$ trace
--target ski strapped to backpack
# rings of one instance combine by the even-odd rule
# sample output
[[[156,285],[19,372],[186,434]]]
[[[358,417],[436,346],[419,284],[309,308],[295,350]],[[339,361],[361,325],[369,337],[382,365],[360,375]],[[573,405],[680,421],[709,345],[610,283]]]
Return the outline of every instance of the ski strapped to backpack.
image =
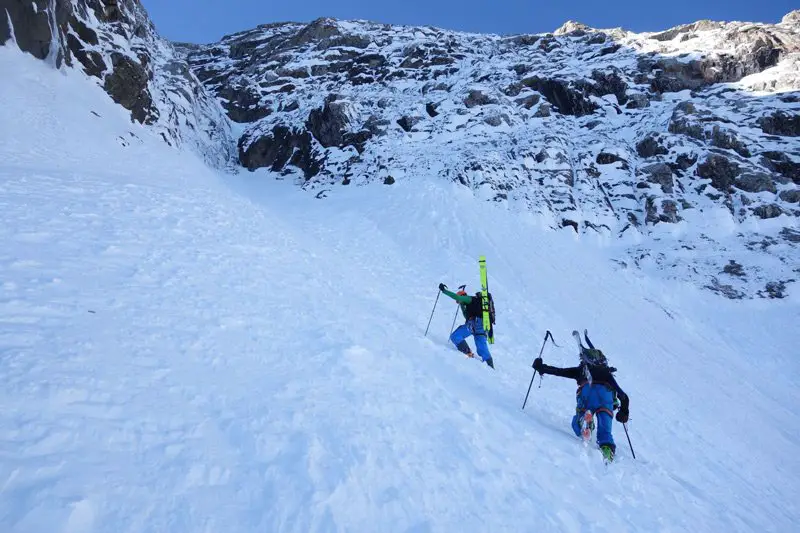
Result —
[[[483,326],[486,333],[489,344],[494,344],[494,335],[493,326],[495,323],[495,310],[493,300],[488,288],[488,277],[486,265],[486,256],[479,256],[479,264],[481,283],[480,301],[481,303],[481,314],[483,322]]]

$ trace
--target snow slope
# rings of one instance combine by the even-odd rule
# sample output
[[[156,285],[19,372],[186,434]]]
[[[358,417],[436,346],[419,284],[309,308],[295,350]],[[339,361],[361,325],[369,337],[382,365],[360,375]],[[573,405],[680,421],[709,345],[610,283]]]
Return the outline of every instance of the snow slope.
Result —
[[[611,249],[583,241],[593,237],[545,230],[538,219],[480,201],[469,189],[422,176],[418,183],[354,188],[322,202],[284,182],[216,174],[191,155],[169,148],[79,73],[57,71],[6,46],[0,58],[0,134],[0,532],[437,531],[790,531],[799,518],[797,381],[798,299],[727,301],[690,286],[613,268]],[[526,411],[519,410],[531,375],[530,365],[548,328],[562,348],[547,347],[545,360],[567,366],[577,359],[568,332],[585,326],[608,355],[631,399],[630,431],[637,458],[632,458],[620,426],[615,425],[619,461],[606,469],[598,453],[572,437],[568,423],[574,407],[574,384],[548,376],[533,390]],[[486,254],[498,315],[495,372],[457,353],[446,340],[456,306],[440,299],[427,339],[423,334],[439,282],[477,284],[477,255]]]

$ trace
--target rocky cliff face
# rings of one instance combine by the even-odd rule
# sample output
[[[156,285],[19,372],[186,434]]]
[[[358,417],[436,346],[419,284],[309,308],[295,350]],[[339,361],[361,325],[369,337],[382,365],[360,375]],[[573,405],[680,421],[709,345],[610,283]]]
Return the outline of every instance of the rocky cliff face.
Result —
[[[250,170],[266,168],[324,197],[341,187],[378,182],[386,185],[427,176],[457,182],[485,198],[531,212],[548,226],[601,237],[616,249],[621,268],[639,267],[700,284],[729,297],[780,297],[800,275],[800,74],[800,12],[790,13],[777,25],[702,21],[658,33],[636,34],[619,29],[597,30],[571,21],[551,34],[504,36],[468,34],[437,29],[320,19],[308,24],[267,24],[208,45],[170,45],[159,38],[136,0],[109,2],[72,0],[70,11],[54,0],[34,2],[62,29],[48,46],[40,23],[16,38],[20,46],[54,63],[71,61],[102,81],[106,90],[138,120],[163,128],[168,142],[182,137],[181,120],[195,120],[191,130],[205,132],[195,144],[237,149],[239,163]],[[28,22],[20,8],[29,3],[0,0],[0,5],[16,4],[8,19]],[[234,123],[238,138],[230,140],[228,122]],[[121,35],[128,48],[117,50]],[[214,113],[220,104],[227,117]]]
[[[153,126],[170,145],[188,148],[203,156],[209,164],[220,167],[229,163],[235,155],[228,121],[216,100],[205,91],[181,54],[176,53],[174,46],[159,37],[141,4],[135,0],[0,0],[0,43],[14,43],[23,50],[58,67],[78,68],[97,81],[116,102],[130,111],[132,120]]]
[[[800,161],[800,84],[795,73],[800,50],[800,25],[796,11],[776,25],[701,21],[659,33],[636,34],[619,29],[599,31],[571,21],[552,34],[501,37],[319,18],[311,24],[271,24],[226,37],[216,44],[188,49],[188,61],[203,83],[219,97],[231,119],[242,124],[243,134],[238,142],[240,162],[250,170],[265,166],[325,195],[339,186],[436,176],[463,184],[489,200],[518,205],[541,216],[548,226],[607,236],[628,247],[621,264],[655,269],[675,277],[692,280],[732,298],[761,295],[773,298],[798,276],[797,228]],[[751,261],[738,275],[725,268],[746,248],[757,248],[770,258],[770,269]]]

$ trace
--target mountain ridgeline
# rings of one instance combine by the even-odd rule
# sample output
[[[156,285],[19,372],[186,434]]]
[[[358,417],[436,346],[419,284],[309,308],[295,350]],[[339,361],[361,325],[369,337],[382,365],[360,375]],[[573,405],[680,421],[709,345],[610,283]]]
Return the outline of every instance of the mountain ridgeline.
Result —
[[[783,298],[800,276],[800,73],[800,10],[787,14],[779,24],[701,21],[656,33],[633,33],[622,29],[598,30],[572,21],[548,34],[501,36],[323,18],[307,23],[271,23],[204,45],[169,42],[160,37],[138,0],[0,0],[0,39],[59,67],[82,69],[137,121],[155,129],[167,143],[198,152],[212,167],[266,169],[323,197],[351,185],[409,183],[424,177],[457,182],[481,197],[534,214],[545,226],[588,236],[595,234],[616,246],[619,268],[639,268],[700,285],[730,298]]]

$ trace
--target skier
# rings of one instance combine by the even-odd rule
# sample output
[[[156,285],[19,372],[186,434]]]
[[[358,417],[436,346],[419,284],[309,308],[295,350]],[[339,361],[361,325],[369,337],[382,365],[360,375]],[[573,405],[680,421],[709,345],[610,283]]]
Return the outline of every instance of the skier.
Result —
[[[612,461],[616,448],[612,434],[612,424],[613,410],[617,408],[616,420],[621,423],[627,423],[629,416],[629,398],[616,381],[613,374],[617,369],[608,366],[608,362],[602,351],[595,349],[589,341],[590,348],[580,347],[580,364],[575,367],[561,368],[543,364],[541,357],[534,360],[533,368],[541,374],[548,374],[577,380],[578,386],[576,394],[577,403],[576,412],[572,420],[572,429],[579,438],[586,427],[586,439],[594,428],[594,417],[598,418],[597,443],[606,461]]]
[[[466,341],[467,336],[473,335],[475,339],[476,350],[482,361],[486,363],[489,367],[494,368],[492,357],[489,350],[486,333],[483,323],[482,297],[480,291],[473,296],[469,296],[464,290],[460,290],[456,293],[449,291],[444,283],[439,283],[439,290],[446,295],[453,299],[460,305],[463,316],[466,320],[464,324],[455,329],[449,338],[459,351],[471,358],[475,357]]]

